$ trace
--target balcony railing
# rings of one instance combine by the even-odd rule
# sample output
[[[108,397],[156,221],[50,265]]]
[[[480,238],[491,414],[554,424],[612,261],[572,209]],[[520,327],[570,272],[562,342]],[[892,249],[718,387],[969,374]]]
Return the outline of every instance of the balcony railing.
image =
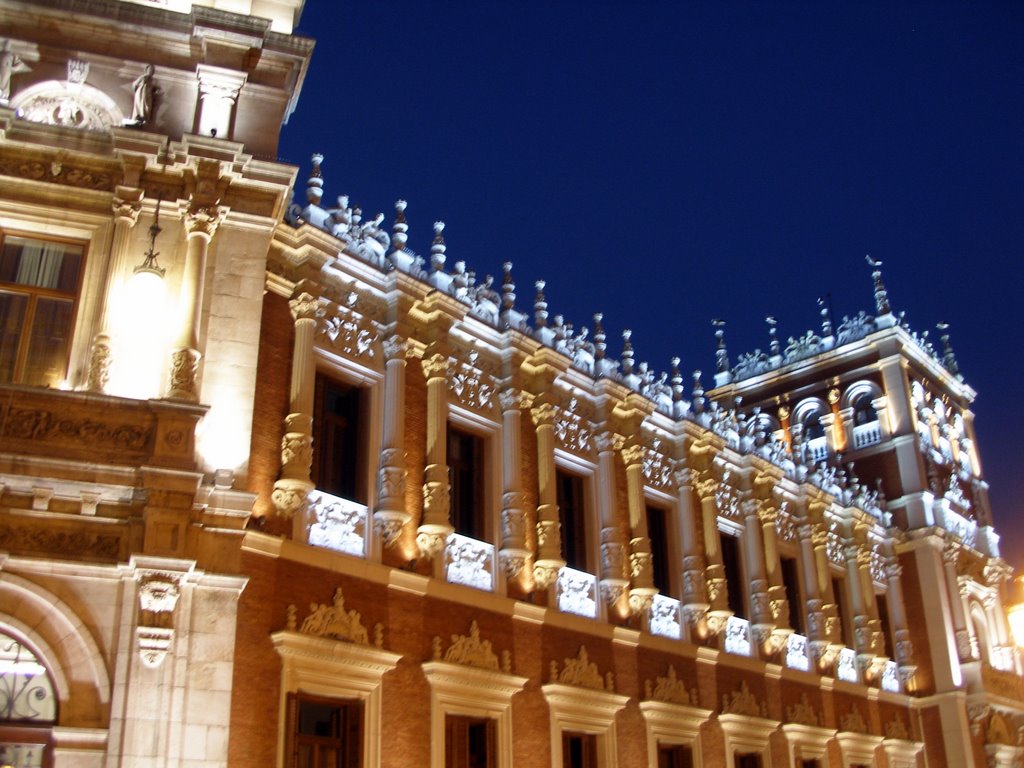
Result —
[[[837,679],[849,682],[858,683],[859,677],[856,662],[856,652],[852,649],[846,647],[839,651],[839,655],[836,666],[836,675]]]
[[[732,615],[728,620],[726,627],[725,643],[724,648],[726,652],[746,656],[750,656],[752,652],[752,645],[750,637],[750,628],[749,621]]]
[[[787,643],[786,666],[789,668],[805,671],[810,670],[810,658],[808,654],[808,642],[805,636],[797,634],[793,634],[789,636]]]
[[[651,605],[649,617],[649,629],[652,634],[675,639],[682,638],[681,605],[677,599],[655,594]]]
[[[312,522],[308,534],[308,540],[310,544],[361,557],[366,557],[366,537],[368,510],[367,506],[314,489],[309,496]]]
[[[823,436],[808,441],[806,445],[807,451],[807,457],[810,462],[817,463],[826,460],[828,455],[828,449],[827,438]]]
[[[881,435],[880,424],[878,420],[853,427],[853,448],[856,449],[864,448],[881,442]]]
[[[495,545],[454,533],[448,537],[445,552],[445,571],[446,579],[449,583],[460,584],[485,591],[494,591],[495,555]]]
[[[592,574],[567,567],[563,567],[560,571],[556,584],[556,594],[557,604],[560,611],[574,614],[591,618],[597,618],[597,578]]]

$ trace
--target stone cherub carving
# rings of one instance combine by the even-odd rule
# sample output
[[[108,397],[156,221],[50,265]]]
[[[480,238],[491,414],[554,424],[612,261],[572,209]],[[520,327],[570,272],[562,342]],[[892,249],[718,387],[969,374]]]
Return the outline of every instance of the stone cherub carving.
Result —
[[[13,75],[30,71],[30,67],[16,54],[11,49],[10,40],[4,40],[0,50],[0,103],[7,103],[10,97],[11,79]]]

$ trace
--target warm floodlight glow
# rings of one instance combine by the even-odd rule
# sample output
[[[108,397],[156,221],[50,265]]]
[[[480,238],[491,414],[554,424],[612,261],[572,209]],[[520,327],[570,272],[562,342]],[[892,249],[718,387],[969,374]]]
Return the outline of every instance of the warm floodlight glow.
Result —
[[[1008,614],[1011,629],[1015,643],[1019,647],[1024,647],[1024,603],[1021,603],[1010,606]]]

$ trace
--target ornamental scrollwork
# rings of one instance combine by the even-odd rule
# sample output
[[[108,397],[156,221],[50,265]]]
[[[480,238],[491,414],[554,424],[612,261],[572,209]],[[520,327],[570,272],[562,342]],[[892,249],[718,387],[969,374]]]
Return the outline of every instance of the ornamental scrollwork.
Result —
[[[474,349],[466,353],[465,360],[452,360],[447,371],[447,376],[449,389],[463,406],[475,410],[484,410],[493,408],[498,388],[497,381],[490,373],[485,372],[479,358],[479,352]]]

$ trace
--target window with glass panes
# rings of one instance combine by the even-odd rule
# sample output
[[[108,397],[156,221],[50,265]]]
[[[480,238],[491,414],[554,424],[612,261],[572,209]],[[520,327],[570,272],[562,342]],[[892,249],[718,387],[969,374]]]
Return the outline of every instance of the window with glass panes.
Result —
[[[0,382],[57,387],[66,376],[85,251],[82,244],[41,240],[29,237],[0,232]]]
[[[308,696],[303,694],[291,694],[289,700],[291,719],[291,749],[287,763],[290,768],[359,768],[361,762],[362,701]]]

